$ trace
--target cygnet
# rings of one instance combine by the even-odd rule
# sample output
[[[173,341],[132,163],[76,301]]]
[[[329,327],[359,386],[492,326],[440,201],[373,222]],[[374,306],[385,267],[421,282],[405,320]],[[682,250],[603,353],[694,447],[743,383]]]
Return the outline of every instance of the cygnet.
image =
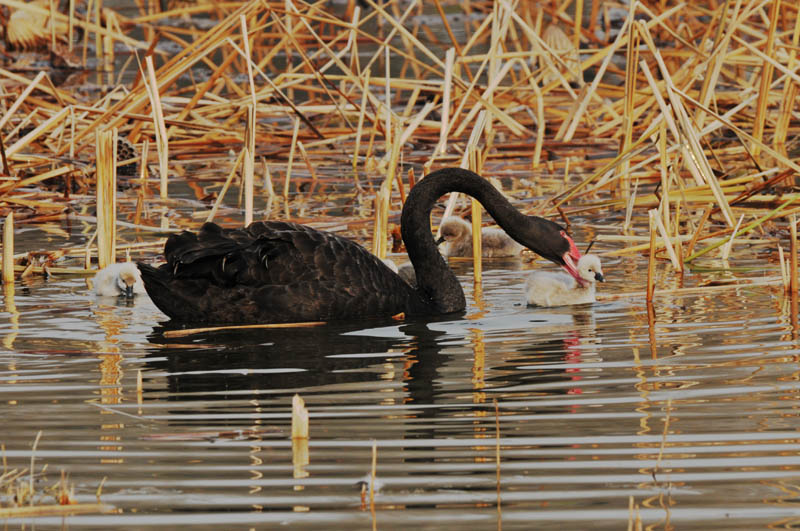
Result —
[[[562,272],[538,271],[531,273],[526,282],[525,288],[528,305],[547,306],[555,306],[581,304],[595,302],[595,285],[597,281],[603,282],[604,278],[599,258],[595,255],[588,254],[581,257],[577,264],[577,269],[582,281],[578,281],[570,275]]]
[[[441,236],[438,243],[444,243],[442,254],[448,257],[471,257],[473,253],[472,248],[472,227],[470,223],[457,216],[447,216],[441,223]],[[499,228],[486,227],[481,229],[481,253],[483,257],[509,257],[518,256],[524,247],[511,238],[506,232]]]
[[[122,295],[128,298],[133,298],[134,295],[146,293],[139,270],[134,262],[120,262],[108,266],[97,272],[93,280],[94,290],[97,296],[118,296]]]

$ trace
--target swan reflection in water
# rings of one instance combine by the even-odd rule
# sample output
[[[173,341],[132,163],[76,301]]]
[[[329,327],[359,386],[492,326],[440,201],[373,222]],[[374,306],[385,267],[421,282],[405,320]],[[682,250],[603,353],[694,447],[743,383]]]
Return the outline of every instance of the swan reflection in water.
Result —
[[[580,358],[578,346],[594,329],[591,307],[560,308],[559,324],[536,326],[513,334],[507,329],[490,333],[503,335],[503,341],[470,342],[472,322],[468,320],[376,321],[369,330],[343,325],[327,325],[322,327],[227,331],[175,339],[162,337],[163,329],[156,329],[149,339],[154,344],[148,351],[145,371],[163,371],[169,400],[244,399],[265,400],[265,396],[280,397],[282,403],[296,393],[307,394],[324,393],[340,404],[389,402],[414,406],[404,413],[416,417],[435,417],[443,404],[452,405],[462,393],[475,391],[476,385],[473,375],[477,350],[481,348],[485,391],[527,384],[531,379],[571,381],[575,377],[564,370],[519,369],[544,356],[553,361]],[[523,311],[512,316],[520,324],[530,321],[537,313]]]

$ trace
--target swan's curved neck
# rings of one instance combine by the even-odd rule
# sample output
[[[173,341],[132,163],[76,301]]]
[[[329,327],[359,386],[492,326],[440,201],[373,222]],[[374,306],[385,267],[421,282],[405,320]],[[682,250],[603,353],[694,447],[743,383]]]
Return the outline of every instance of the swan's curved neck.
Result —
[[[417,276],[418,291],[437,314],[461,311],[467,306],[463,291],[455,275],[439,252],[431,231],[430,213],[437,199],[447,193],[455,191],[464,193],[477,199],[495,220],[512,238],[517,239],[515,227],[522,226],[527,217],[515,209],[507,199],[489,182],[473,172],[458,168],[444,168],[430,174],[416,184],[409,194],[402,211],[401,224],[402,237]]]

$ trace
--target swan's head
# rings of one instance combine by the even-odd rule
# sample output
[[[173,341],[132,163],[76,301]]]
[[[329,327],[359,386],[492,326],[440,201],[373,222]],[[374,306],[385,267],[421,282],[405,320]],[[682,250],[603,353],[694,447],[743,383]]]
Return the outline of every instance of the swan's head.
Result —
[[[472,237],[471,224],[465,220],[457,216],[448,216],[442,220],[440,227],[440,237],[437,241],[437,245],[445,242],[462,241]]]
[[[121,293],[127,298],[133,298],[135,293],[134,291],[134,287],[137,280],[137,273],[138,271],[133,263],[125,262],[131,266],[122,266],[117,277],[117,286]]]
[[[578,262],[581,258],[581,254],[573,240],[562,226],[549,220],[534,216],[528,216],[528,222],[522,227],[514,227],[514,239],[539,255],[559,265],[577,281],[581,286],[585,286],[585,281],[580,275],[578,268]]]
[[[580,258],[577,264],[578,273],[585,282],[587,284],[592,284],[595,282],[604,282],[604,278],[600,261],[596,255],[588,254]]]

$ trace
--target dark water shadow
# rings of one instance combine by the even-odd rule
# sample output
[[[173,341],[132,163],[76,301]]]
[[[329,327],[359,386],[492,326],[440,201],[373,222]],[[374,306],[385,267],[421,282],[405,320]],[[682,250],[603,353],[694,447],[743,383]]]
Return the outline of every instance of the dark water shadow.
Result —
[[[152,344],[145,357],[145,370],[162,371],[166,374],[168,400],[206,399],[208,394],[213,393],[215,399],[235,398],[239,400],[250,398],[263,398],[262,391],[267,390],[274,394],[291,393],[302,390],[305,395],[313,394],[316,388],[334,385],[375,382],[377,372],[368,369],[380,367],[388,361],[401,359],[408,370],[403,378],[409,402],[426,403],[432,400],[439,367],[447,362],[448,357],[440,355],[442,346],[439,340],[447,333],[429,329],[430,321],[405,321],[399,325],[400,334],[387,337],[351,332],[363,332],[364,322],[357,325],[335,324],[318,327],[253,330],[234,330],[167,339],[162,334],[171,327],[157,327],[148,339]],[[370,321],[377,331],[386,326],[397,326],[397,321]]]

